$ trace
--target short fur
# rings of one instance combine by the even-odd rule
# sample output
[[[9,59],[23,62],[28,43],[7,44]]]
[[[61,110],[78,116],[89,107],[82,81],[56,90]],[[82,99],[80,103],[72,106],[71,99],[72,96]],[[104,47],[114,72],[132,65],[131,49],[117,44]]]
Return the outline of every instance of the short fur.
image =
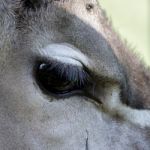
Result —
[[[139,122],[137,115],[132,120],[129,114],[143,114],[145,111],[149,116],[150,102],[149,96],[150,76],[149,71],[127,47],[113,30],[106,17],[103,10],[99,6],[97,0],[5,0],[1,0],[0,11],[0,105],[0,150],[25,150],[29,149],[36,150],[59,150],[57,149],[66,150],[89,149],[99,150],[122,149],[127,150],[140,149],[149,150],[150,144],[150,127],[142,120]],[[53,44],[65,45],[69,46],[81,56],[75,59],[86,66],[93,80],[94,85],[86,91],[88,95],[76,95],[65,98],[58,99],[50,94],[46,94],[39,88],[34,75],[34,69],[38,60],[53,59],[51,52],[45,53],[46,47]],[[74,58],[75,56],[69,57]]]

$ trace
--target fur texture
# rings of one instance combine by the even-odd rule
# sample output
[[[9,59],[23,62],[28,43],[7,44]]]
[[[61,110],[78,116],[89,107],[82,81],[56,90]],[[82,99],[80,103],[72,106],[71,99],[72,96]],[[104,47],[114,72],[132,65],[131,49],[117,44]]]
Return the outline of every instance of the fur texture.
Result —
[[[97,150],[101,149],[105,150],[116,149],[140,149],[149,150],[150,144],[150,134],[149,119],[145,120],[149,117],[150,102],[149,95],[149,84],[150,73],[139,60],[136,56],[129,51],[127,47],[113,30],[106,17],[103,10],[99,6],[97,0],[5,0],[1,0],[0,11],[0,107],[0,150],[25,150],[29,149],[36,150],[63,150],[92,149]],[[80,69],[86,68],[92,84],[85,89],[82,95],[76,94],[63,98],[59,98],[56,96],[43,92],[37,83],[35,76],[35,67],[39,61],[57,61],[57,64],[66,63],[68,66],[73,57],[76,61],[73,62],[76,67],[79,67],[78,61],[81,64]],[[57,51],[59,50],[61,55],[65,54],[69,60],[64,62]],[[49,46],[54,46],[53,51],[48,49]],[[61,68],[60,70],[66,71],[66,69]],[[54,54],[58,57],[53,58]],[[146,115],[143,117],[144,111]],[[58,50],[54,51],[55,47]]]

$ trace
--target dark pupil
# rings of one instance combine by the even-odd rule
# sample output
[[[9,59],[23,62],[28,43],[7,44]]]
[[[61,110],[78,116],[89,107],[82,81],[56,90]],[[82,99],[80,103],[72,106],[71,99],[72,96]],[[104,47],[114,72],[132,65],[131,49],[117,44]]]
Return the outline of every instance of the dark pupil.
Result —
[[[76,81],[71,81],[66,78],[63,74],[60,74],[56,68],[52,68],[51,65],[47,64],[42,64],[38,67],[37,74],[37,78],[39,83],[42,88],[43,88],[48,92],[50,92],[56,94],[65,94],[72,91],[79,88],[78,87],[78,86]]]

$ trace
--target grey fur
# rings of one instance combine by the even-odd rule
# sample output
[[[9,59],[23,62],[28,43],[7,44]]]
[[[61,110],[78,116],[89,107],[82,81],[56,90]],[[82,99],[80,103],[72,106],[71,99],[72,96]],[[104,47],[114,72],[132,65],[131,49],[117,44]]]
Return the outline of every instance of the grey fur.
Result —
[[[112,149],[119,150],[131,150],[138,149],[149,150],[150,146],[150,132],[149,128],[142,128],[124,121],[120,118],[112,117],[92,102],[92,99],[81,96],[74,96],[69,98],[56,100],[56,98],[43,94],[36,83],[33,73],[33,69],[36,61],[40,56],[39,50],[49,44],[54,43],[67,43],[72,44],[94,62],[93,71],[98,83],[101,83],[96,91],[99,91],[103,95],[103,90],[105,83],[118,84],[122,91],[122,101],[132,107],[137,107],[146,109],[150,109],[149,92],[149,81],[150,73],[143,66],[140,62],[128,49],[121,41],[117,35],[112,29],[102,11],[95,0],[62,0],[58,1],[38,0],[38,7],[32,3],[33,7],[24,4],[24,0],[1,0],[0,9],[0,87],[0,150],[83,150],[87,149],[92,150],[108,150]],[[85,6],[89,3],[94,3],[94,10],[87,11]],[[79,13],[79,8],[84,12]],[[95,22],[91,22],[94,16]]]

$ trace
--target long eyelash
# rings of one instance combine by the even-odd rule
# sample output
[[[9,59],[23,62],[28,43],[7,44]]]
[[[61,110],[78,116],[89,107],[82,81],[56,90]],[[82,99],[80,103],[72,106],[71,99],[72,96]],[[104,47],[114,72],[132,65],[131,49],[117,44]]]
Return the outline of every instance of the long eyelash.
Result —
[[[48,72],[53,72],[55,75],[64,80],[71,81],[75,82],[78,86],[82,86],[86,84],[90,81],[90,77],[88,73],[84,68],[77,66],[72,65],[59,62],[55,61],[51,62],[47,63],[49,64],[46,63],[42,65],[41,64],[41,69],[43,69]]]

